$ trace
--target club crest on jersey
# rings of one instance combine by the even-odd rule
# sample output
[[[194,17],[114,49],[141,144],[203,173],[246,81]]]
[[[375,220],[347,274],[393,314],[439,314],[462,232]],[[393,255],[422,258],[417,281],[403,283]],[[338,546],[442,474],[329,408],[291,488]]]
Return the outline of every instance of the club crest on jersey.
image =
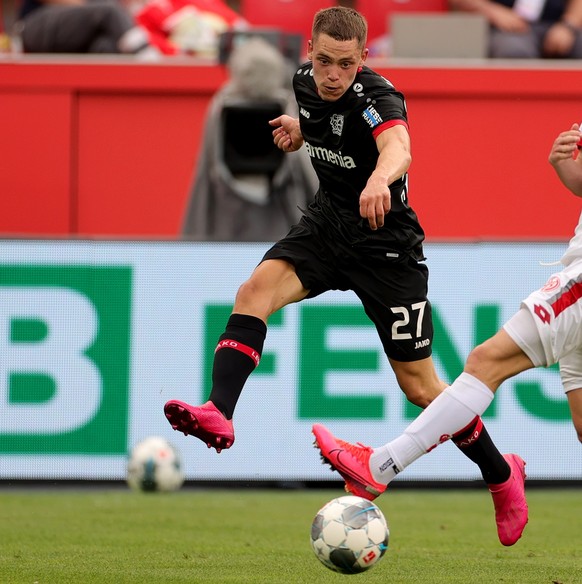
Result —
[[[333,114],[330,119],[331,129],[332,127],[332,133],[337,134],[335,135],[341,136],[343,130],[344,120],[344,116],[340,114]]]
[[[557,276],[552,276],[541,289],[542,292],[550,292],[559,288],[561,283],[559,277]]]

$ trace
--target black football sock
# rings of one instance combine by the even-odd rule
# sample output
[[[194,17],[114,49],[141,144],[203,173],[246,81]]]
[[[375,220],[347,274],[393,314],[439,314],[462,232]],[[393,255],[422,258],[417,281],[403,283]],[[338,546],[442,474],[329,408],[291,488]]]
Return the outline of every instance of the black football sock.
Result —
[[[209,398],[219,410],[223,412],[227,419],[231,419],[246,380],[259,363],[267,330],[265,323],[257,317],[241,314],[232,314],[229,319],[224,333],[220,337],[215,352],[212,376],[213,386]]]
[[[509,479],[511,471],[508,464],[491,439],[480,417],[476,417],[471,424],[453,436],[453,441],[458,448],[471,460],[478,465],[484,480],[488,484],[500,484]]]

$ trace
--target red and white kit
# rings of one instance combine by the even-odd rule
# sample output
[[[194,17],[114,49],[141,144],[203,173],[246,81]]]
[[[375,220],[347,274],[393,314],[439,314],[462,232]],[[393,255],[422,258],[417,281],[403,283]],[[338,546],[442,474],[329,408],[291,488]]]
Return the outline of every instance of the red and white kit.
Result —
[[[536,326],[537,334],[532,329],[530,319],[524,318],[522,310],[504,325],[505,330],[528,356],[536,366],[548,366],[559,362],[562,381],[566,392],[582,387],[582,215],[566,251],[561,260],[564,270],[553,274],[542,288],[530,294],[522,303],[522,308],[526,308],[531,314]]]

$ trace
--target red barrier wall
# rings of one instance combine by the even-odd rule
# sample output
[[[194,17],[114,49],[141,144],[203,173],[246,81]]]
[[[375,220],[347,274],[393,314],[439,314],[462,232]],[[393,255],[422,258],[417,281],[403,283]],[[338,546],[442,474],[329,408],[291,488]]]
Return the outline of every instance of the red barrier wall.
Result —
[[[142,64],[128,59],[102,60],[33,60],[23,58],[0,60],[0,234],[11,236],[170,238],[178,237],[198,154],[207,105],[212,95],[226,79],[225,69],[185,60]],[[529,62],[524,65],[486,63],[472,66],[382,63],[373,66],[407,95],[413,148],[413,163],[410,174],[410,197],[431,240],[446,238],[479,239],[568,239],[575,224],[582,204],[561,187],[546,159],[556,133],[582,118],[582,75],[580,69],[566,63]]]

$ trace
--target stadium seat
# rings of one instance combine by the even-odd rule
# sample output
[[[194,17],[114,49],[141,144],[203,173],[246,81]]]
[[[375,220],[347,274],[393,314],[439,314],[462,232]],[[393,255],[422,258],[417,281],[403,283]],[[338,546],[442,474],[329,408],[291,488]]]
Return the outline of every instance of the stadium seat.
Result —
[[[402,12],[443,12],[448,11],[448,5],[447,0],[356,0],[354,7],[365,16],[368,22],[369,31],[368,36],[369,42],[390,32],[390,18],[392,14]]]
[[[438,58],[457,59],[461,58],[484,59],[488,56],[489,23],[483,15],[472,13],[449,12],[445,13],[430,13],[414,12],[412,13],[394,13],[391,18],[391,56],[395,58]]]
[[[313,18],[315,11],[337,5],[336,0],[241,0],[239,11],[242,17],[246,19],[251,26],[275,28],[291,33],[302,34],[304,44],[310,38]]]

